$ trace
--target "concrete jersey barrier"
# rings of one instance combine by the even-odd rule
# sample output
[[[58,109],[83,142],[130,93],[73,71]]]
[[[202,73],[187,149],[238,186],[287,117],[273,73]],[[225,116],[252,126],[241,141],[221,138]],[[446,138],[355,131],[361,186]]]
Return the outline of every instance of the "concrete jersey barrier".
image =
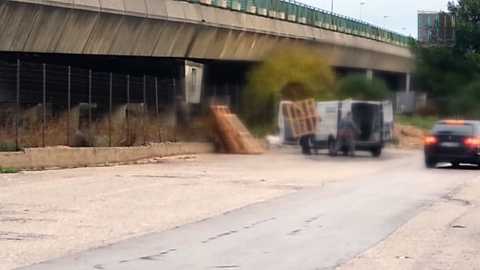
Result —
[[[8,152],[0,153],[0,167],[4,168],[27,169],[66,168],[93,166],[98,166],[119,163],[127,163],[149,158],[191,154],[210,153],[214,151],[214,146],[209,143],[155,143],[147,146],[131,147],[122,147],[78,148],[64,147],[28,148],[21,152]]]

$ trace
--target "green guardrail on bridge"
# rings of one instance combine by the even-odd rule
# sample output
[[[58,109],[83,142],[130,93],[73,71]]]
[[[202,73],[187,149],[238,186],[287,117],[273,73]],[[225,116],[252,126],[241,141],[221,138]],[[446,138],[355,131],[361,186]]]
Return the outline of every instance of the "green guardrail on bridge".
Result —
[[[378,27],[365,22],[330,12],[292,0],[180,0],[189,2],[202,4],[253,14],[278,19],[314,26],[330,30],[349,34],[397,45],[402,46],[408,46],[412,38],[407,36]]]

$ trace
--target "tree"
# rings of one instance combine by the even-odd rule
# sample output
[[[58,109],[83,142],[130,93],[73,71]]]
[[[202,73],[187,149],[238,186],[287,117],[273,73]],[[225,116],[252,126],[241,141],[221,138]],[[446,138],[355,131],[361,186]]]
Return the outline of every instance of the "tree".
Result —
[[[384,81],[375,78],[369,79],[364,75],[351,75],[346,77],[339,81],[337,85],[337,95],[339,99],[346,99],[350,98],[360,100],[383,100],[390,97],[392,93],[391,92]]]
[[[244,110],[242,114],[246,121],[251,124],[264,124],[272,121],[275,114],[276,105],[280,99],[291,99],[296,100],[310,97],[320,100],[330,99],[334,97],[335,83],[335,76],[329,64],[315,50],[302,47],[288,47],[278,49],[269,54],[264,60],[249,73],[247,86],[244,92],[243,104]]]
[[[454,110],[451,114],[460,115],[471,118],[476,118],[480,117],[480,78],[477,78],[471,82],[462,89],[457,97],[453,100],[454,106],[452,106]]]
[[[480,72],[480,0],[458,0],[457,3],[449,2],[449,10],[451,14],[455,16],[455,44],[452,46],[444,46],[422,47],[416,44],[412,45],[412,49],[416,57],[416,79],[418,87],[427,92],[436,105],[439,112],[445,114],[455,114],[459,112],[466,113],[466,108],[472,109],[471,106],[462,106],[462,102],[468,102],[468,95],[474,95],[474,83],[479,76]]]
[[[449,7],[450,12],[454,15],[456,20],[455,31],[455,49],[461,54],[473,59],[478,60],[480,51],[480,1],[476,0],[459,0],[457,4],[450,2]]]

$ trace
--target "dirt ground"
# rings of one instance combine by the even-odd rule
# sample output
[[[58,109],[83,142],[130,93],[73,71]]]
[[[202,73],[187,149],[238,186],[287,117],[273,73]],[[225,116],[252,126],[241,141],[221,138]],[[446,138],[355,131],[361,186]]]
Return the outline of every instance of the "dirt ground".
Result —
[[[404,125],[396,123],[394,130],[394,137],[397,142],[396,147],[402,149],[422,149],[424,141],[425,134],[426,136],[426,131],[409,125]]]
[[[323,185],[328,182],[374,173],[381,170],[386,170],[411,154],[396,150],[390,150],[380,160],[368,156],[351,159],[346,158],[340,163],[341,157],[333,159],[324,156],[316,157],[301,156],[298,149],[277,150],[267,154],[255,156],[217,155],[190,156],[161,159],[155,164],[29,172],[10,175],[0,175],[0,269],[10,269],[38,262],[152,232],[162,231],[181,225],[197,221],[258,202],[266,200],[308,187]]]

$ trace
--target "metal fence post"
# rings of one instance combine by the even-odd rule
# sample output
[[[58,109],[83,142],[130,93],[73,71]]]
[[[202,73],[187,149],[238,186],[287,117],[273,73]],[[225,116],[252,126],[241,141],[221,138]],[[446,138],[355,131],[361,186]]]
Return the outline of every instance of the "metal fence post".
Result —
[[[127,99],[127,103],[125,111],[126,117],[125,115],[126,119],[127,135],[126,133],[127,139],[127,144],[130,144],[130,130],[129,113],[130,95],[130,75],[127,75],[126,78],[127,83],[126,88]]]
[[[110,72],[109,85],[109,114],[108,123],[109,141],[109,147],[113,146],[112,145],[112,103],[113,81],[113,73]]]
[[[68,77],[67,84],[68,82],[67,89],[68,93],[67,94],[67,146],[70,146],[70,126],[71,108],[71,66],[68,66]]]
[[[88,104],[89,108],[88,113],[88,128],[91,129],[92,121],[92,71],[93,70],[89,69],[89,78],[88,95]]]
[[[156,113],[157,118],[159,115],[159,103],[158,86],[158,79],[156,76],[154,79],[155,87],[154,85],[155,89],[155,99]]]
[[[157,121],[159,121],[159,104],[158,87],[158,79],[156,76],[154,79],[155,97],[155,111],[156,109],[155,118],[155,124],[157,124]],[[159,130],[156,130],[157,138],[157,142],[161,142],[161,134]],[[156,125],[154,126],[156,127]]]
[[[142,127],[143,131],[143,145],[147,144],[146,143],[146,112],[147,110],[146,105],[147,107],[146,98],[146,76],[144,73],[143,80],[143,109],[142,113],[143,113]]]
[[[173,108],[175,115],[175,124],[173,130],[174,128],[174,141],[177,141],[177,131],[178,121],[177,116],[178,118],[177,111],[177,99],[176,94],[177,96],[176,81],[174,77],[172,80],[172,88],[173,86],[172,93],[172,99],[173,100],[169,101],[173,103]]]
[[[47,121],[46,120],[47,116],[46,107],[46,68],[47,66],[44,62],[43,67],[43,87],[42,110],[43,115],[42,120],[42,147],[44,147],[46,146],[45,137],[46,129],[46,125]]]
[[[20,59],[17,59],[17,68],[16,81],[17,79],[16,86],[16,100],[15,119],[15,140],[16,150],[19,150],[19,132],[20,104],[20,79],[21,79],[20,75],[21,67],[20,68],[21,63]]]

